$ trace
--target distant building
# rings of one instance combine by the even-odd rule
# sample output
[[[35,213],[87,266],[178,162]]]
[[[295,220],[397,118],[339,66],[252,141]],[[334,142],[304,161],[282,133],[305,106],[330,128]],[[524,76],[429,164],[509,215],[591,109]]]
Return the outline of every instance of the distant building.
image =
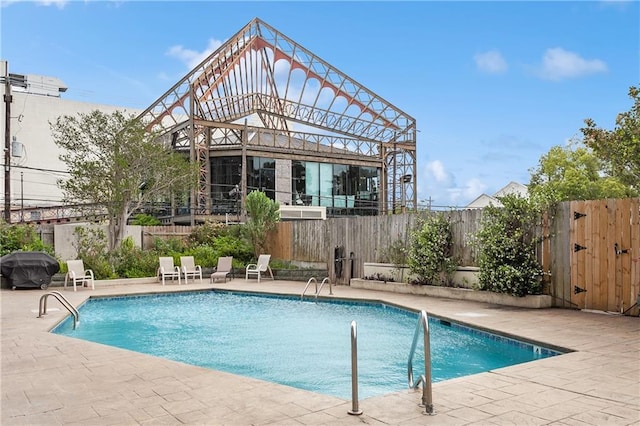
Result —
[[[241,29],[148,108],[141,117],[178,151],[189,155],[200,167],[200,183],[186,202],[174,209],[175,221],[194,221],[227,214],[240,216],[244,198],[252,191],[259,190],[281,205],[288,205],[287,215],[300,218],[320,207],[328,216],[372,215],[416,209],[416,123],[415,119],[261,20],[256,18]]]
[[[9,132],[10,136],[10,201],[13,223],[23,220],[41,220],[41,208],[61,207],[63,195],[57,184],[58,180],[67,177],[67,165],[58,159],[60,151],[53,141],[49,123],[64,115],[75,116],[80,113],[88,113],[95,110],[99,110],[109,114],[117,110],[124,111],[123,107],[111,106],[68,100],[60,97],[68,88],[59,78],[30,74],[24,75],[7,72],[8,65],[6,61],[0,61],[1,90],[3,95],[7,93],[6,78],[10,82],[11,104],[3,103],[3,112],[10,108]],[[5,147],[5,137],[6,120],[2,119],[0,127]],[[0,208],[4,211],[5,196],[3,190]],[[130,109],[125,112],[134,115],[140,113],[140,110]],[[3,170],[1,178],[3,188],[7,173]],[[64,214],[52,212],[53,218]]]
[[[525,185],[512,181],[492,195],[482,194],[479,196],[466,206],[467,209],[477,209],[486,207],[490,205],[499,206],[503,206],[497,198],[511,194],[515,194],[525,198],[528,197],[528,189]]]
[[[375,215],[416,209],[416,123],[415,119],[265,23],[256,18],[229,39],[144,111],[66,100],[59,96],[68,89],[60,79],[43,76],[10,74],[3,60],[2,91],[7,92],[5,81],[10,81],[12,100],[5,108],[11,107],[10,134],[14,139],[11,150],[10,195],[12,217],[34,208],[61,206],[63,195],[56,182],[66,177],[66,165],[58,159],[59,149],[53,142],[49,124],[61,116],[90,112],[97,109],[108,114],[117,110],[136,115],[160,135],[158,142],[186,155],[200,167],[198,186],[190,193],[164,200],[161,216],[165,222],[191,223],[242,215],[245,196],[257,189],[283,206],[282,218],[298,219],[351,215]],[[25,220],[46,219],[35,212]]]

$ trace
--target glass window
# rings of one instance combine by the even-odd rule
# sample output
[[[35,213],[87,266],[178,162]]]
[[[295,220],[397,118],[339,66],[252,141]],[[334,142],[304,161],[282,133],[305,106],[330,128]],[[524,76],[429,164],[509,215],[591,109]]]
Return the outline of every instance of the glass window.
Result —
[[[320,163],[320,177],[319,181],[320,185],[319,189],[320,201],[321,206],[333,207],[333,164]]]
[[[238,213],[240,201],[240,190],[242,163],[240,156],[231,156],[229,157],[215,157],[210,159],[211,171],[211,190],[212,214]]]
[[[275,160],[270,158],[258,157],[247,157],[247,194],[254,190],[258,190],[264,192],[270,199],[275,200]]]
[[[326,206],[329,215],[378,215],[378,186],[379,176],[378,169],[374,167],[366,167],[310,162],[292,161],[292,203],[299,205],[315,205]]]
[[[320,185],[319,186],[320,178],[319,163],[307,162],[305,164],[305,173],[306,177],[305,186],[305,196],[310,197],[310,201],[309,205],[319,205]]]

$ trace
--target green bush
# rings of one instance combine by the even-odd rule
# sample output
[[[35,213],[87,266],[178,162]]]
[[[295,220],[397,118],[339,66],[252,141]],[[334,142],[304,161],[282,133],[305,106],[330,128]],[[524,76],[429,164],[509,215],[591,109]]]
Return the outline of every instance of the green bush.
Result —
[[[198,245],[200,246],[193,247],[185,251],[181,256],[193,256],[195,264],[203,267],[211,267],[217,265],[217,260],[219,255],[215,248],[209,245]]]
[[[91,269],[94,273],[95,279],[109,279],[117,277],[109,258],[107,237],[104,231],[98,228],[77,226],[74,230],[75,240],[74,246],[78,254],[78,258],[83,260],[83,263],[86,269]]]
[[[245,239],[232,237],[233,236],[222,236],[215,239],[211,244],[211,245],[216,252],[218,256],[233,256],[234,259],[244,264],[252,262],[253,256],[253,248]]]
[[[110,256],[113,262],[115,272],[118,277],[127,278],[133,278],[150,277],[155,276],[158,266],[158,257],[155,251],[146,251],[136,247],[132,238],[128,236],[122,243],[120,247],[113,252]]]
[[[458,264],[452,253],[453,239],[450,220],[442,213],[435,213],[419,220],[413,233],[408,255],[408,264],[411,272],[417,275],[420,284],[443,285],[448,286],[452,285],[453,275],[457,268]]]
[[[402,239],[398,239],[383,249],[379,252],[377,261],[381,263],[388,263],[392,264],[396,266],[401,266],[407,264],[409,251],[406,243]]]
[[[174,258],[180,254],[185,252],[188,248],[187,244],[184,240],[180,238],[173,237],[165,239],[161,238],[155,238],[153,241],[154,248],[153,250],[161,256],[173,256]]]
[[[542,268],[537,260],[535,250],[537,242],[535,230],[540,217],[538,208],[530,201],[521,197],[510,195],[499,199],[504,207],[489,206],[484,208],[481,224],[481,228],[476,237],[475,243],[479,249],[478,262],[480,269],[478,277],[478,289],[519,296],[542,294]]]
[[[161,225],[161,221],[157,218],[153,216],[146,214],[136,214],[131,221],[131,225],[150,226],[156,226]]]
[[[223,235],[224,231],[227,226],[220,222],[206,222],[202,225],[196,226],[191,232],[188,238],[188,241],[191,245],[208,244],[221,235]]]
[[[25,224],[8,224],[0,219],[0,257],[15,251],[42,251],[54,256],[54,251],[52,247],[43,243],[36,229],[33,225]]]

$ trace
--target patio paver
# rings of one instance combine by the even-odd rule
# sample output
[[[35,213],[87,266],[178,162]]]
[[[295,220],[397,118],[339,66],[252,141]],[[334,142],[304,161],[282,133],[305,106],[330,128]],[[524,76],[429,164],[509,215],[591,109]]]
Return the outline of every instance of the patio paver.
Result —
[[[185,364],[49,333],[50,329],[68,314],[53,298],[49,300],[49,315],[37,319],[39,297],[46,291],[36,290],[1,290],[1,385],[2,397],[0,420],[1,425],[122,425],[126,424],[263,425],[347,425],[351,424],[438,425],[543,424],[566,425],[640,425],[640,318],[560,309],[518,309],[472,302],[356,289],[338,285],[332,289],[336,297],[385,301],[474,326],[552,346],[568,348],[577,352],[433,384],[433,399],[436,415],[427,417],[419,406],[421,392],[409,390],[359,401],[362,416],[350,416],[351,401]],[[75,292],[56,287],[76,306],[91,296],[204,289],[211,288],[299,295],[306,283],[281,281],[255,282],[235,279],[226,283],[177,285],[137,284],[102,286],[97,282],[95,291],[84,289]]]

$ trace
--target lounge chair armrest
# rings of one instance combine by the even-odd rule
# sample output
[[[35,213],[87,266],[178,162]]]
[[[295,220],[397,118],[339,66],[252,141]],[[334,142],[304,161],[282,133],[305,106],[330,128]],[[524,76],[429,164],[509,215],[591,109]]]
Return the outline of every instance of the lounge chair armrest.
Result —
[[[89,275],[93,281],[94,277],[94,274],[92,270],[88,269],[86,270],[85,271],[85,275]]]

